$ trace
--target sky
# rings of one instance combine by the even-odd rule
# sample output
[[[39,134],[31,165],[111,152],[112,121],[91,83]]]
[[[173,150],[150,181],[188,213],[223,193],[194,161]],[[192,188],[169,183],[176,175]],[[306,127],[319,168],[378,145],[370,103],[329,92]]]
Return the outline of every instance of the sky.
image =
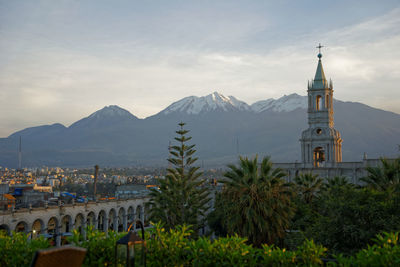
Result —
[[[255,1],[218,0],[208,1],[169,1],[49,0],[0,0],[0,137],[6,137],[17,130],[45,124],[61,123],[67,126],[107,105],[117,105],[128,110],[140,119],[156,114],[175,101],[190,95],[203,96],[216,91],[227,96],[232,95],[248,104],[293,93],[307,95],[307,81],[313,78],[317,65],[317,47],[319,43],[325,46],[322,50],[325,75],[333,80],[335,99],[358,102],[400,114],[400,0],[320,1]]]

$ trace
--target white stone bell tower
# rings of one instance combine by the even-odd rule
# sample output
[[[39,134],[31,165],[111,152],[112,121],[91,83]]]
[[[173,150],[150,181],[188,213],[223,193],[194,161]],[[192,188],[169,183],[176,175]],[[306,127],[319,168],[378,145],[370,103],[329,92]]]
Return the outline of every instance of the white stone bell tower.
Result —
[[[321,61],[322,55],[320,50],[323,46],[319,45],[318,64],[314,80],[308,83],[308,120],[309,128],[302,132],[302,136],[300,140],[301,144],[301,156],[304,167],[335,167],[336,163],[342,161],[342,149],[341,151],[342,140],[339,131],[333,128],[334,126],[333,115],[333,88],[332,81],[328,83],[325,77]]]

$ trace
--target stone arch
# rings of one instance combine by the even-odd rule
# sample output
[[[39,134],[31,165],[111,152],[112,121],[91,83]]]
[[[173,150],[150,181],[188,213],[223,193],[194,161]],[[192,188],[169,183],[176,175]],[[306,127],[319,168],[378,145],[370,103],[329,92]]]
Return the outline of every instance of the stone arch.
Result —
[[[8,225],[7,224],[4,224],[0,225],[0,231],[5,231],[8,236],[10,233],[10,229]]]
[[[55,217],[54,216],[50,218],[47,223],[47,232],[49,236],[49,240],[52,245],[60,245],[60,237],[58,236],[59,232],[59,220]]]
[[[136,218],[134,219],[138,220],[142,220],[143,216],[143,207],[142,205],[138,205],[136,209]]]
[[[126,230],[127,218],[126,212],[124,207],[121,207],[118,212],[118,218],[117,222],[118,232],[121,232]]]
[[[127,214],[128,216],[127,218],[128,228],[129,226],[134,220],[134,208],[131,206],[129,206]]]
[[[92,211],[88,213],[86,220],[86,223],[89,227],[89,225],[93,225],[96,229],[97,224],[96,226],[96,216],[94,212]]]
[[[324,147],[318,147],[314,148],[313,152],[314,166],[315,167],[320,167],[321,165],[325,160],[325,152],[323,148]]]
[[[61,232],[64,233],[68,233],[72,231],[73,227],[72,223],[72,219],[70,215],[66,215],[62,217],[61,224]]]
[[[55,235],[54,234],[58,233],[58,229],[59,223],[57,218],[56,217],[52,217],[48,220],[47,225],[47,233],[51,234]]]
[[[136,221],[139,220],[143,223],[144,221],[144,210],[142,205],[138,205],[136,209]],[[140,225],[138,224],[136,224],[136,228],[140,227]]]
[[[117,214],[114,208],[111,208],[108,215],[108,224],[109,228],[107,229],[111,230],[115,230],[115,232],[118,228],[117,227]]]
[[[106,229],[105,230],[107,216],[106,212],[103,210],[102,209],[99,213],[97,221],[98,221],[98,225],[97,229],[102,230],[100,231],[105,231]]]
[[[32,238],[36,238],[41,234],[43,233],[45,229],[45,225],[42,219],[36,219],[32,224]]]
[[[27,233],[28,231],[28,225],[25,221],[21,221],[19,222],[18,222],[15,228],[15,232],[23,232]]]
[[[82,213],[78,213],[75,217],[74,224],[74,229],[78,230],[79,233],[82,233],[84,229],[85,224],[84,215]]]

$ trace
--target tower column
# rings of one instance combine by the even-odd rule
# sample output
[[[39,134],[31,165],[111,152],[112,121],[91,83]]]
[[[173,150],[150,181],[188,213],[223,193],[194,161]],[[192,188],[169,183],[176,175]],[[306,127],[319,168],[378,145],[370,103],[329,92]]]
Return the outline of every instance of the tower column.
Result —
[[[324,46],[319,45],[317,48],[319,49],[317,70],[316,71],[314,80],[308,83],[308,122],[309,128],[303,131],[301,139],[300,139],[302,151],[302,160],[304,164],[311,164],[316,167],[319,166],[333,166],[337,162],[342,161],[341,148],[342,141],[339,132],[334,128],[333,113],[333,88],[331,80],[328,84],[325,76],[321,60],[322,56],[320,49]]]

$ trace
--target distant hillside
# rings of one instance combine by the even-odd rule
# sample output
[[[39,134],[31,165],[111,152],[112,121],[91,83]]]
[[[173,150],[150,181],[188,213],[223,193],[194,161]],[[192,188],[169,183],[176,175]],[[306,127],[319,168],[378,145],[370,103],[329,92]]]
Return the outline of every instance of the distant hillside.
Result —
[[[173,141],[178,122],[185,121],[198,151],[197,155],[204,166],[209,167],[236,161],[238,155],[271,155],[274,162],[288,162],[300,160],[300,145],[299,140],[301,131],[308,127],[306,116],[307,97],[296,94],[260,101],[250,105],[231,96],[227,97],[215,92],[203,97],[190,96],[175,102],[159,113],[145,119],[139,119],[127,111],[117,106],[108,106],[76,122],[69,127],[57,124],[34,127],[25,129],[0,140],[0,166],[17,167],[19,137],[22,136],[23,156],[23,166],[65,166],[82,167],[97,164],[105,166],[152,165],[166,165],[169,141]],[[363,104],[336,100],[334,104],[335,116],[335,128],[340,131],[343,139],[343,160],[348,161],[360,161],[365,151],[370,158],[397,155],[397,144],[400,144],[400,115],[370,107]]]

